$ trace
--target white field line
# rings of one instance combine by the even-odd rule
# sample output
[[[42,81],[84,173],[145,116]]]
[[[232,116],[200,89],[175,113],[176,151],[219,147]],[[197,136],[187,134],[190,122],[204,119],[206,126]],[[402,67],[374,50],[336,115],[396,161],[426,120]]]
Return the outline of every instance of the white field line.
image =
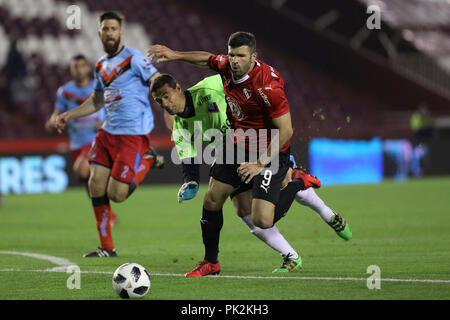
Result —
[[[338,281],[367,281],[367,278],[347,277],[322,277],[282,276],[251,276],[229,275],[214,275],[207,278],[224,279],[250,279],[273,280],[315,280]],[[406,279],[384,278],[380,278],[381,281],[394,282],[430,283],[450,283],[450,280],[430,279]],[[44,269],[27,269],[5,268],[0,270],[0,272],[66,272],[65,270],[57,269],[58,270]],[[150,276],[173,277],[184,277],[184,274],[164,273],[158,273],[150,272]],[[80,273],[91,274],[104,274],[113,275],[112,271],[81,270]]]
[[[42,254],[11,251],[0,251],[0,254],[17,255],[30,257],[51,262],[57,265],[57,267],[45,269],[24,269],[10,268],[0,269],[0,272],[68,272],[70,266],[77,266],[76,264],[64,258],[56,257],[48,255]],[[367,281],[367,278],[345,277],[321,277],[283,276],[250,276],[228,275],[216,275],[214,276],[208,276],[208,278],[225,279],[245,279],[278,280],[282,279],[297,280],[317,280],[340,281]],[[381,281],[398,282],[429,283],[450,283],[450,280],[426,279],[402,279],[380,278]],[[162,273],[150,273],[151,276],[174,277],[184,277],[184,274]],[[113,274],[113,272],[106,271],[84,270],[80,270],[80,273],[93,274]]]
[[[17,255],[29,257],[41,260],[49,261],[50,262],[57,265],[57,267],[46,269],[48,271],[65,271],[68,266],[77,265],[67,259],[48,255],[36,253],[21,252],[13,251],[0,251],[0,254],[15,255]]]

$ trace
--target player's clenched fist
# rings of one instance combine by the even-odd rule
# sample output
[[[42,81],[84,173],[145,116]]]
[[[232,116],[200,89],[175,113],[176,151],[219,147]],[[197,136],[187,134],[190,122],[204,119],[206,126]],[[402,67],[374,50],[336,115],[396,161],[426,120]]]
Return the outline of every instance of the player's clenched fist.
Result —
[[[177,52],[163,45],[154,45],[150,47],[150,48],[147,52],[147,57],[151,58],[152,63],[157,62],[157,63],[169,61],[178,59]]]
[[[63,131],[66,127],[67,126],[70,119],[70,116],[68,112],[64,112],[64,113],[58,115],[55,119],[55,127],[58,132],[58,133],[62,133]]]

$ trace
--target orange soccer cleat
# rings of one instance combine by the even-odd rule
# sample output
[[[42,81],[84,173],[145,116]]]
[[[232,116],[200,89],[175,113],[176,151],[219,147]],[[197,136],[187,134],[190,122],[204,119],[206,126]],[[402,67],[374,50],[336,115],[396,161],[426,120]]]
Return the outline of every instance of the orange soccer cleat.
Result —
[[[194,270],[190,272],[185,274],[185,277],[197,277],[211,275],[216,275],[220,273],[220,266],[219,262],[218,262],[214,264],[206,260],[202,260],[204,261],[199,262],[197,266]]]
[[[299,179],[303,181],[305,190],[311,187],[316,188],[320,188],[321,186],[320,180],[318,178],[307,173],[305,169],[301,168],[300,169],[296,168],[294,168],[292,172],[292,177],[291,175],[292,180]]]

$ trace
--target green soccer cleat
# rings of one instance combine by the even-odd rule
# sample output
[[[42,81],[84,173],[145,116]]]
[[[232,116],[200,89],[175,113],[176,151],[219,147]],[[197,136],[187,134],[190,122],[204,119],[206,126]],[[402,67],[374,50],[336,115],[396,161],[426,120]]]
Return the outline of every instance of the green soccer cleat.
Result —
[[[290,258],[291,254],[289,253],[287,256],[283,255],[283,260],[282,265],[278,268],[272,271],[272,273],[286,273],[291,272],[297,269],[301,269],[302,267],[302,260],[299,254],[298,259],[294,259]]]
[[[334,229],[338,236],[345,240],[350,240],[352,237],[352,232],[348,224],[339,214],[335,213],[331,220],[328,224]]]

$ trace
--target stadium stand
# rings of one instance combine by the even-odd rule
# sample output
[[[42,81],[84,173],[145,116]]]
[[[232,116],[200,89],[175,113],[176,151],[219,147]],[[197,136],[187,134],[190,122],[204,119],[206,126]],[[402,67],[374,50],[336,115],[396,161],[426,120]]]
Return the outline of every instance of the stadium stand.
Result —
[[[126,17],[125,34],[125,44],[139,48],[143,52],[153,43],[160,43],[179,50],[202,50],[218,53],[226,53],[226,41],[229,34],[246,26],[231,19],[226,19],[218,13],[204,8],[202,1],[160,0],[147,1],[141,0],[116,1],[113,6],[109,0],[84,0],[76,2],[82,13],[82,26],[80,30],[70,30],[66,27],[67,7],[73,3],[63,0],[14,1],[0,0],[0,68],[4,65],[9,43],[8,36],[14,35],[19,37],[19,48],[27,59],[30,81],[34,92],[33,101],[18,105],[16,115],[8,114],[3,93],[0,102],[0,138],[50,137],[43,129],[43,123],[52,111],[56,88],[68,80],[68,62],[72,55],[82,52],[94,63],[103,53],[96,34],[98,13],[107,10],[117,10]],[[275,66],[285,79],[287,95],[291,105],[296,139],[305,141],[313,137],[347,138],[398,137],[409,135],[409,114],[417,106],[411,104],[408,108],[394,108],[396,101],[387,101],[359,88],[329,71],[326,61],[319,67],[297,53],[275,43],[261,31],[255,30],[258,41],[258,49],[261,59]],[[157,66],[161,72],[173,73],[185,87],[192,85],[205,76],[213,74],[207,69],[201,69],[179,62]],[[301,7],[292,6],[295,1],[277,1],[283,5],[290,5],[290,10],[299,10],[310,18],[317,18],[330,11],[325,2],[319,0],[315,6]],[[161,111],[154,107],[156,125],[153,136],[168,136],[169,132],[165,128]],[[6,80],[2,74],[0,81],[4,85]],[[436,38],[429,38],[425,35],[426,39],[436,42]],[[352,33],[354,28],[350,28],[347,32]],[[326,26],[326,18],[321,22]],[[314,46],[312,41],[306,46]],[[333,13],[328,19],[333,20]],[[444,50],[440,48],[433,51]]]

